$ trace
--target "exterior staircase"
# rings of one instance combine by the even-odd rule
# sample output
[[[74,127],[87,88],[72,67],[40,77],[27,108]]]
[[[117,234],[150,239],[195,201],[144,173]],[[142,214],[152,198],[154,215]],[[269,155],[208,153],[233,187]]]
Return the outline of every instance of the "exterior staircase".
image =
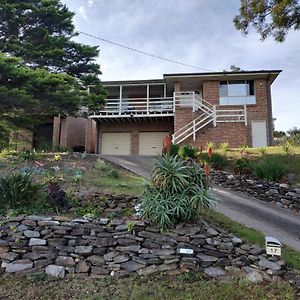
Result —
[[[187,139],[192,136],[194,142],[196,139],[196,134],[197,132],[211,123],[215,126],[217,126],[217,123],[226,122],[244,122],[247,126],[247,116],[246,105],[241,109],[222,109],[217,110],[215,105],[213,105],[201,98],[200,95],[193,92],[174,92],[174,107],[191,107],[193,112],[197,112],[201,114],[195,116],[193,120],[185,125],[181,128],[176,131],[172,136],[172,142],[175,144],[179,144],[183,142]]]

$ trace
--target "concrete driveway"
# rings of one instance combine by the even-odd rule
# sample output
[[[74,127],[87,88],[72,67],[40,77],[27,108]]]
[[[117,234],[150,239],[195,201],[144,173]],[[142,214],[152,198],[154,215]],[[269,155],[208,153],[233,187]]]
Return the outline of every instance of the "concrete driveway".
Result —
[[[260,231],[266,235],[275,237],[285,244],[296,250],[300,251],[300,215],[280,208],[274,207],[266,203],[255,198],[250,197],[224,189],[214,187],[212,192],[218,201],[216,209],[217,211],[238,222],[249,227]],[[153,157],[130,156],[103,156],[103,158],[121,166],[137,174],[145,177],[149,177],[152,163],[153,161]]]

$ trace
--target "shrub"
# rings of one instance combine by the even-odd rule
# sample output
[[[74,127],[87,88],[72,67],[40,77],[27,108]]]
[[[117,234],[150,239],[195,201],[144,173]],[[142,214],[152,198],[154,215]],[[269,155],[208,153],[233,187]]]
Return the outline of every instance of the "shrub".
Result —
[[[193,161],[185,161],[178,157],[173,157],[169,155],[164,155],[155,161],[150,180],[146,189],[142,196],[141,209],[142,215],[158,225],[163,230],[180,222],[193,220],[197,218],[202,210],[212,208],[215,202],[209,194],[205,175],[203,171],[197,163]]]
[[[260,163],[258,163],[255,167],[255,173],[257,177],[273,181],[278,181],[282,179],[285,175],[287,171],[287,169],[284,164],[277,160],[269,158],[270,159],[266,159]]]
[[[261,156],[265,156],[267,151],[267,147],[260,147],[258,150],[261,155]]]
[[[174,156],[178,154],[179,149],[179,145],[175,144],[171,144],[170,153],[170,155]]]
[[[50,182],[48,186],[48,195],[49,199],[53,204],[55,206],[58,208],[67,208],[68,204],[66,197],[66,194],[64,190],[60,188],[59,184],[56,182]]]
[[[244,145],[240,145],[239,150],[242,156],[243,155],[246,153],[246,152],[248,148],[248,145],[242,144]]]
[[[94,166],[96,170],[105,172],[109,170],[110,168],[108,164],[103,160],[99,158],[100,159],[97,159],[94,165]]]
[[[33,183],[30,174],[12,174],[5,177],[0,178],[0,196],[1,194],[0,203],[0,210],[5,213],[10,209],[15,209],[26,210],[26,208],[31,206],[38,200],[44,200],[46,195],[42,185]]]
[[[220,143],[219,148],[220,150],[226,154],[229,150],[229,143],[225,142],[224,143]]]
[[[238,173],[243,174],[251,174],[253,170],[253,168],[252,164],[250,160],[244,157],[242,157],[236,161],[235,168],[238,172]]]
[[[119,174],[117,170],[113,169],[111,169],[109,173],[109,176],[116,179],[119,178]]]
[[[281,146],[284,152],[287,156],[289,156],[293,154],[293,144],[292,142],[287,140],[287,141],[284,142]]]
[[[179,148],[178,153],[179,157],[183,159],[188,158],[192,158],[192,159],[196,158],[199,151],[198,148],[196,148],[190,145],[186,144]]]
[[[18,154],[19,159],[26,161],[27,160],[36,160],[41,158],[41,154],[36,152],[35,150],[25,150],[27,151],[23,151],[19,153]]]
[[[202,153],[201,155],[201,159],[206,162],[210,164],[214,169],[222,169],[228,165],[228,160],[226,156],[219,153],[213,152],[210,158],[207,153]]]

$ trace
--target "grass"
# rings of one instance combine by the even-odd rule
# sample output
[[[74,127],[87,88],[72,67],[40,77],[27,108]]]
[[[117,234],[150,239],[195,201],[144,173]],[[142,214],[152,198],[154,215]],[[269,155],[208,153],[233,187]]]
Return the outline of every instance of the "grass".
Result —
[[[295,173],[295,184],[300,186],[300,146],[292,146],[292,155],[287,156],[281,146],[273,147],[267,147],[264,155],[261,154],[261,148],[249,148],[245,149],[245,153],[243,155],[240,148],[232,148],[227,151],[226,155],[229,160],[230,165],[232,166],[235,164],[236,160],[242,157],[246,157],[254,163],[258,162],[263,158],[273,158],[277,161],[282,163],[288,169],[289,173]],[[221,149],[217,149],[216,152],[224,155],[224,151]]]
[[[167,276],[163,274],[145,277],[138,277],[133,275],[126,278],[112,278],[108,277],[100,279],[84,279],[76,278],[61,280],[52,279],[46,276],[28,276],[24,278],[9,277],[0,281],[0,294],[2,299],[21,299],[25,300],[46,299],[108,299],[112,300],[116,299],[120,300],[124,299],[141,300],[164,300],[172,299],[177,300],[182,299],[186,300],[193,299],[205,299],[210,300],[215,299],[222,300],[220,299],[241,300],[245,299],[254,300],[268,299],[277,300],[287,300],[296,298],[295,292],[291,286],[285,282],[280,282],[253,284],[241,279],[213,280],[208,280],[204,278],[198,273],[185,273],[185,274],[174,276]]]
[[[213,211],[202,212],[202,217],[208,222],[215,225],[220,228],[237,236],[250,243],[258,246],[264,248],[265,246],[265,235],[259,231],[249,228],[234,221],[220,213]],[[282,257],[283,259],[289,267],[300,271],[300,252],[297,251],[286,246],[284,246],[282,250]]]

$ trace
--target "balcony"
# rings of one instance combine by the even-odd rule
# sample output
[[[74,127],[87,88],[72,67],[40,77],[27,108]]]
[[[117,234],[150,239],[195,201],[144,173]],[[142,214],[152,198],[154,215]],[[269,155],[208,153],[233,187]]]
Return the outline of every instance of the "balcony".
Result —
[[[129,118],[135,118],[158,117],[167,117],[174,116],[174,97],[160,97],[158,98],[131,98],[111,99],[107,99],[106,104],[104,108],[93,115],[89,116],[92,118],[102,119]]]

